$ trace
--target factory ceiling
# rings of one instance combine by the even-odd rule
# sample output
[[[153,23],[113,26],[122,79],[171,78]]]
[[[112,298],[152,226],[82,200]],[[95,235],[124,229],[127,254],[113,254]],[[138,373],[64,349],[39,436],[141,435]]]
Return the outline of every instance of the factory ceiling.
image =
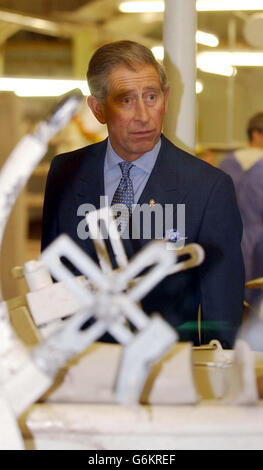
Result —
[[[21,60],[21,49],[25,55],[27,49],[36,52],[32,54],[32,61],[37,61],[36,49],[43,50],[48,47],[50,62],[68,61],[68,75],[70,72],[70,65],[71,43],[76,34],[95,32],[94,48],[99,45],[112,40],[125,39],[137,40],[150,47],[162,43],[163,21],[163,13],[147,14],[129,14],[121,13],[118,8],[119,0],[0,0],[0,45],[5,58],[4,74],[21,74],[20,68],[15,66],[15,62]],[[246,23],[252,16],[252,12],[198,12],[198,29],[218,35],[221,48],[228,48],[231,32],[231,20],[235,21],[235,43],[240,47],[252,47],[246,41],[244,35],[244,27]],[[42,70],[35,65],[36,72]],[[201,51],[204,46],[198,46]],[[55,73],[60,69],[55,67]],[[62,66],[61,73],[65,73]]]

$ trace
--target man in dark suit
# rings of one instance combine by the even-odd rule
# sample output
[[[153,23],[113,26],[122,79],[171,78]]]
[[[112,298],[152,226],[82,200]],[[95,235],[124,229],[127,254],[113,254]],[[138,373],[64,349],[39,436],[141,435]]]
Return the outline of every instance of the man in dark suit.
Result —
[[[167,104],[169,90],[164,70],[154,58],[150,50],[139,44],[127,40],[106,45],[96,51],[90,62],[87,76],[91,94],[88,99],[89,106],[99,121],[107,124],[109,136],[105,141],[57,157],[53,160],[47,180],[43,217],[42,250],[61,233],[66,233],[81,247],[96,260],[96,256],[92,242],[85,231],[85,212],[88,204],[100,209],[100,196],[108,196],[109,204],[125,202],[131,214],[135,204],[146,204],[173,205],[174,234],[177,222],[176,211],[178,204],[185,204],[185,235],[187,243],[196,242],[203,246],[206,256],[204,263],[199,267],[168,277],[143,300],[142,305],[147,314],[158,310],[178,331],[181,340],[191,341],[195,344],[206,343],[213,339],[219,339],[224,347],[232,347],[237,330],[241,324],[244,282],[244,270],[240,245],[242,233],[242,226],[231,178],[221,171],[199,160],[176,147],[161,134],[163,120]],[[124,240],[128,256],[132,256],[147,242],[140,231],[139,236]],[[201,331],[198,327],[198,311],[201,305]],[[152,229],[151,238],[155,237]]]

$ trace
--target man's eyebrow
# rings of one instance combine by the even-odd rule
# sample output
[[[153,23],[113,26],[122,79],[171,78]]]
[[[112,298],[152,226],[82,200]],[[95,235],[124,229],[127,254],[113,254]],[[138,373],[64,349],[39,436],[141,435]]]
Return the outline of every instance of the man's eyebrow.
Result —
[[[146,87],[142,90],[147,91],[152,91],[159,92],[160,90],[160,88],[152,86],[147,86],[149,87]]]
[[[121,97],[126,95],[129,94],[137,93],[138,92],[134,89],[130,89],[126,88],[128,89],[121,89],[117,91],[115,96],[117,97]],[[157,87],[153,86],[148,86],[144,88],[143,89],[143,93],[144,93],[148,91],[153,91],[158,92],[161,90]]]
[[[129,94],[135,93],[135,90],[133,89],[125,89],[121,90],[118,90],[115,94],[116,97],[121,97],[126,95]]]

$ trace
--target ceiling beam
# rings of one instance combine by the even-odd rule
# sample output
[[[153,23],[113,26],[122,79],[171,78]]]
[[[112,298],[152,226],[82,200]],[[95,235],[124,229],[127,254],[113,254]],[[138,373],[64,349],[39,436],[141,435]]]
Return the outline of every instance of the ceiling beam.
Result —
[[[0,9],[0,24],[8,24],[17,26],[21,29],[33,31],[49,35],[61,37],[70,37],[76,33],[81,31],[85,31],[89,25],[89,24],[94,24],[88,21],[84,24],[79,24],[78,22],[64,21],[54,20],[44,17],[33,15],[25,14],[21,12],[17,11],[12,11],[4,9]]]
[[[79,23],[88,22],[99,23],[104,22],[110,20],[112,16],[118,15],[122,16],[118,9],[118,4],[116,0],[97,0],[89,3],[79,8],[75,9],[75,11],[69,12],[59,12],[59,18],[66,19],[70,19]],[[56,12],[54,12],[53,17],[56,18]]]

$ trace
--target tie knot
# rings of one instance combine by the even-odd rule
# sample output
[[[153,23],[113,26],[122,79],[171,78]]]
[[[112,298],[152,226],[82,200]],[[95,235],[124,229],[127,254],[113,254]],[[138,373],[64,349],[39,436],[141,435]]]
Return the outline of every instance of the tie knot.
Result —
[[[129,173],[131,169],[134,165],[132,163],[128,162],[124,161],[126,162],[123,162],[119,163],[122,173],[122,174],[124,177],[128,177],[129,175]]]

